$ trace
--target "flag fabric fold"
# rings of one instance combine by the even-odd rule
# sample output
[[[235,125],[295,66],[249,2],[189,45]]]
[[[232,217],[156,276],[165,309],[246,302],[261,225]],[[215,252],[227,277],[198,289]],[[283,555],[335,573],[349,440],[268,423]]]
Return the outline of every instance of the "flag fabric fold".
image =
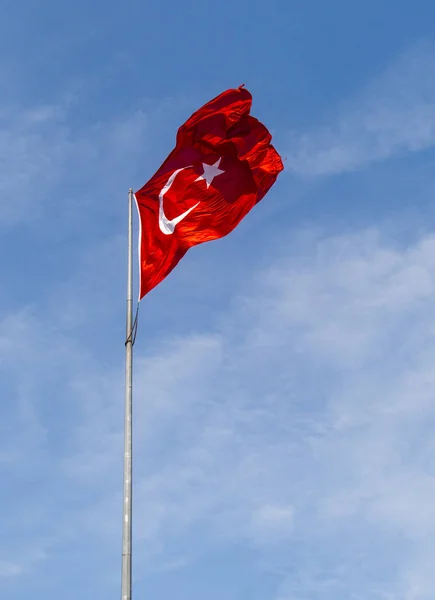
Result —
[[[247,89],[241,87],[226,91],[200,108],[179,128],[174,149],[151,179],[135,193],[141,228],[139,244],[140,276],[140,299],[144,296],[167,276],[191,246],[220,238],[231,232],[246,215],[264,196],[274,183],[283,166],[280,156],[271,144],[271,136],[267,128],[250,114],[252,97]]]

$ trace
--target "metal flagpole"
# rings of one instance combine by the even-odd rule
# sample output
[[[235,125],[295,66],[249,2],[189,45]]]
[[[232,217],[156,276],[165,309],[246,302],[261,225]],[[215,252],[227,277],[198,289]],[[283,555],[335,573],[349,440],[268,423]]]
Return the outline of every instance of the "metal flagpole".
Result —
[[[132,379],[133,335],[133,296],[132,292],[133,284],[133,247],[132,236],[133,190],[130,188],[128,204],[128,247],[127,290],[126,333],[125,394],[124,450],[124,477],[122,547],[122,575],[121,584],[122,592],[121,596],[122,600],[131,600],[132,559]]]

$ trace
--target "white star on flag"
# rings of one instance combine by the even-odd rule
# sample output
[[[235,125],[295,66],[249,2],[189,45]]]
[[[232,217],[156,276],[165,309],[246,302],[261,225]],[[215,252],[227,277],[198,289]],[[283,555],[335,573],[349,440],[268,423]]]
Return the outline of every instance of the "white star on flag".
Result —
[[[221,174],[225,172],[218,168],[221,161],[221,156],[212,166],[202,162],[204,171],[202,175],[198,177],[195,181],[205,180],[207,185],[207,189],[208,189],[214,178]]]

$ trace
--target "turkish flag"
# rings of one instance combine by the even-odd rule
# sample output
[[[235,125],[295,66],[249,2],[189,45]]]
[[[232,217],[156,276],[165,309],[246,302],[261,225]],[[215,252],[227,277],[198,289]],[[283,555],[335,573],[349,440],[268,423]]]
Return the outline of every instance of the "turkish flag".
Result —
[[[267,128],[250,114],[252,96],[244,87],[226,91],[196,111],[178,130],[175,148],[152,178],[135,194],[141,225],[139,254],[140,258],[140,299],[161,282],[173,269],[190,247],[201,243],[223,237],[232,231],[246,214],[261,200],[273,184],[283,167],[280,156],[271,144],[271,136]]]

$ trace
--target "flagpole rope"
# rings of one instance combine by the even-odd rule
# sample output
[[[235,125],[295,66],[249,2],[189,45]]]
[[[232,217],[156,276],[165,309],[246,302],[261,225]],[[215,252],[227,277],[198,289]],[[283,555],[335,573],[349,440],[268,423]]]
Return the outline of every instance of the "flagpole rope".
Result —
[[[138,325],[139,309],[140,303],[138,302],[137,304],[136,311],[132,327],[130,333],[125,342],[125,347],[130,341],[132,344],[133,347],[134,345],[136,340]]]

